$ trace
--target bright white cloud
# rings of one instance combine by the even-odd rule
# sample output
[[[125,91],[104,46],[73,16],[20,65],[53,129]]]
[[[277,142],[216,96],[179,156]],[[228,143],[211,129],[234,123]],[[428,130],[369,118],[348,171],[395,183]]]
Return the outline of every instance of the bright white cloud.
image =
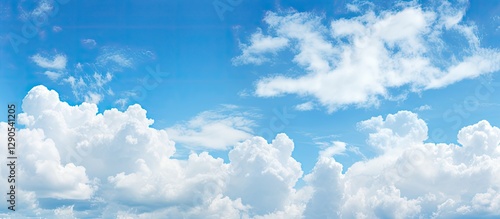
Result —
[[[423,120],[419,119],[417,115],[409,111],[401,111],[393,115],[389,114],[385,120],[380,116],[371,118],[371,119],[359,123],[358,125],[361,130],[373,131],[370,134],[367,142],[371,145],[385,152],[390,151],[399,150],[401,146],[409,145],[415,142],[422,142],[428,138],[427,134],[428,130],[426,123]]]
[[[261,214],[266,214],[274,212],[276,210],[284,210],[288,199],[295,193],[294,186],[303,173],[301,167],[300,163],[291,157],[294,146],[293,141],[284,134],[278,134],[271,144],[268,144],[264,138],[256,137],[236,145],[229,153],[230,164],[229,169],[230,176],[227,186],[229,197],[237,198],[241,198],[244,204],[248,204],[254,208],[254,212]]]
[[[33,61],[39,66],[43,68],[53,69],[57,70],[61,70],[65,69],[67,61],[67,59],[65,55],[59,54],[55,55],[55,56],[50,58],[44,57],[40,54],[36,54],[30,58]]]
[[[453,4],[441,1],[439,7],[431,9],[413,4],[408,5],[397,11],[363,11],[361,16],[332,20],[329,25],[325,25],[323,18],[312,13],[286,12],[268,12],[264,19],[268,26],[266,35],[259,29],[251,38],[249,44],[242,47],[242,55],[235,58],[236,64],[261,63],[267,60],[266,53],[285,49],[294,55],[293,62],[304,69],[304,74],[297,76],[278,75],[262,78],[257,82],[255,94],[262,97],[270,97],[288,94],[313,97],[331,112],[350,105],[363,106],[377,105],[380,99],[394,99],[389,89],[396,88],[412,91],[418,91],[441,88],[459,81],[500,70],[500,51],[481,47],[476,29],[472,24],[461,22],[466,8],[466,3]],[[446,44],[445,35],[452,35],[460,40],[461,47]],[[264,47],[274,40],[283,43],[273,43],[274,47]],[[352,10],[360,8],[351,6]]]
[[[167,132],[173,140],[189,147],[198,148],[225,149],[236,144],[236,143],[247,139],[252,136],[252,128],[254,124],[253,120],[250,119],[251,114],[244,112],[238,112],[238,110],[227,106],[223,106],[223,109],[219,110],[203,112],[185,123],[178,124],[166,129]]]
[[[53,209],[44,209],[38,203],[43,198],[80,199],[99,207],[97,218],[271,218],[407,218],[418,217],[429,218],[472,217],[479,215],[500,215],[499,195],[500,175],[500,129],[484,121],[462,128],[458,134],[458,144],[426,143],[428,128],[424,121],[412,112],[404,111],[382,117],[375,117],[358,123],[359,129],[368,132],[367,146],[372,147],[378,152],[375,156],[355,163],[343,172],[343,166],[332,157],[347,150],[348,144],[339,141],[329,144],[320,152],[313,170],[304,176],[305,186],[297,189],[297,183],[303,174],[301,164],[292,157],[295,144],[286,134],[278,134],[270,144],[260,137],[253,137],[236,144],[229,152],[229,163],[204,152],[191,154],[185,160],[173,159],[175,147],[166,131],[152,128],[153,120],[147,118],[146,111],[138,105],[129,106],[124,112],[113,109],[99,113],[96,104],[84,103],[75,107],[60,101],[58,94],[38,85],[32,89],[24,99],[18,122],[27,127],[19,130],[20,158],[23,164],[20,170],[20,200],[27,205],[22,214],[49,218],[66,217],[78,217],[92,212],[76,210],[71,204]],[[6,168],[1,168],[0,180],[5,180]],[[5,130],[7,125],[0,122],[0,129]],[[5,154],[0,157],[0,162],[5,162]],[[7,141],[2,134],[0,140]]]
[[[313,172],[304,178],[314,192],[304,213],[307,218],[327,218],[328,215],[337,218],[412,218],[416,217],[433,218],[468,216],[489,214],[497,216],[500,212],[498,204],[498,179],[500,159],[498,151],[500,140],[500,129],[493,127],[485,121],[463,128],[457,136],[461,145],[425,143],[427,128],[424,122],[411,112],[402,111],[384,118],[376,117],[359,123],[362,129],[371,131],[367,143],[376,148],[386,148],[391,150],[381,151],[379,155],[365,161],[358,162],[348,168],[345,174],[341,173],[342,165],[329,156],[329,147],[321,152]]]

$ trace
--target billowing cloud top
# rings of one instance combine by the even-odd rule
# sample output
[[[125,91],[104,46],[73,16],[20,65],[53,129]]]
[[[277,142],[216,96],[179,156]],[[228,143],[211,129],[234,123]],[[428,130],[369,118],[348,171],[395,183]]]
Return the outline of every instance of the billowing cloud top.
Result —
[[[131,105],[124,111],[113,109],[99,113],[96,104],[83,103],[74,107],[60,100],[58,93],[43,86],[36,86],[24,98],[19,122],[25,126],[19,132],[19,201],[26,204],[17,212],[25,217],[44,217],[48,218],[67,217],[122,218],[378,218],[433,218],[492,215],[500,215],[500,129],[484,121],[462,128],[458,134],[458,144],[424,143],[427,138],[427,125],[416,113],[402,111],[382,117],[373,117],[358,124],[359,129],[368,133],[367,146],[377,148],[376,156],[355,163],[344,171],[343,165],[336,161],[334,156],[349,147],[349,143],[339,142],[321,152],[312,171],[304,176],[301,164],[292,157],[295,142],[284,134],[278,134],[270,144],[260,137],[252,137],[235,144],[229,152],[228,162],[212,157],[208,152],[193,153],[186,159],[172,159],[176,147],[166,131],[152,128],[153,121],[139,105]],[[55,205],[50,201],[57,199],[73,204]],[[1,180],[5,180],[7,169],[1,168]],[[7,129],[7,123],[0,123],[1,130]],[[298,186],[297,182],[303,178],[305,186]],[[0,135],[0,141],[6,142],[5,135]],[[1,162],[6,162],[4,153],[0,158]]]

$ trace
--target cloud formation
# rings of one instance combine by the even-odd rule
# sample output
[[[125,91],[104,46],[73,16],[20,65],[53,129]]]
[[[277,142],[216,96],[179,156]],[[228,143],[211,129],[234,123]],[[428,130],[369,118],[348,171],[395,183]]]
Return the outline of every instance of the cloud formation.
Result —
[[[322,150],[312,171],[304,175],[301,164],[293,158],[294,142],[285,134],[278,134],[270,144],[261,137],[255,136],[235,143],[229,152],[228,162],[212,156],[207,152],[191,153],[187,159],[172,159],[177,147],[166,131],[152,128],[153,121],[139,105],[129,106],[124,112],[113,108],[99,113],[96,104],[85,103],[75,106],[60,101],[58,93],[43,86],[35,86],[24,99],[18,122],[26,127],[19,130],[20,158],[23,164],[19,168],[19,200],[28,205],[19,211],[21,215],[54,218],[74,217],[117,218],[363,218],[418,218],[469,217],[500,215],[499,199],[500,177],[500,129],[483,120],[461,129],[457,136],[459,145],[427,142],[428,126],[418,115],[409,111],[375,117],[358,123],[359,130],[368,133],[367,146],[375,149],[375,156],[357,162],[346,168],[334,158],[348,148],[350,143],[335,141]],[[51,208],[43,207],[52,199],[64,200],[65,205],[56,205]],[[74,207],[82,202],[94,206],[99,206],[97,210]],[[2,167],[0,180],[5,180],[6,169]],[[0,128],[5,131],[7,123],[0,123]],[[299,180],[304,180],[304,186],[298,186]],[[5,162],[5,156],[0,156],[0,162]],[[1,134],[0,141],[7,141]]]
[[[468,4],[463,1],[442,1],[424,7],[415,3],[401,4],[397,10],[380,10],[369,7],[358,7],[358,16],[325,21],[324,17],[318,16],[314,13],[290,11],[268,12],[263,19],[268,29],[265,34],[260,28],[250,38],[248,45],[243,43],[241,55],[233,59],[233,64],[262,64],[273,59],[268,54],[274,54],[274,59],[279,59],[278,52],[287,51],[293,55],[293,62],[305,72],[298,76],[279,75],[261,78],[256,84],[255,95],[262,97],[271,97],[289,94],[312,97],[330,112],[352,105],[359,106],[371,106],[379,104],[380,99],[393,99],[401,94],[390,91],[400,89],[404,91],[419,92],[425,90],[442,88],[459,81],[472,78],[500,70],[500,50],[481,47],[478,33],[474,25],[462,21]],[[458,40],[452,45],[445,39],[452,36]]]
[[[34,54],[31,58],[32,61],[36,63],[39,67],[50,69],[59,70],[64,70],[66,67],[67,59],[65,55],[59,54],[58,54],[53,57],[48,58],[43,56],[39,54]]]

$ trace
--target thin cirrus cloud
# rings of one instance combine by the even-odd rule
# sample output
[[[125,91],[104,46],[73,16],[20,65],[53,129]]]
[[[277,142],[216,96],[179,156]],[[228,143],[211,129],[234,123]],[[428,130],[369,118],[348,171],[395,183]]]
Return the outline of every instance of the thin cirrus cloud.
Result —
[[[121,71],[128,68],[135,68],[139,64],[152,60],[156,56],[150,51],[141,49],[137,49],[125,47],[108,46],[104,46],[99,49],[99,54],[96,58],[95,64],[100,67],[105,68],[111,71]]]
[[[285,134],[278,134],[271,143],[256,135],[235,144],[229,151],[228,162],[212,157],[208,152],[192,153],[185,159],[172,159],[177,147],[166,131],[152,128],[153,120],[148,118],[140,105],[129,106],[125,111],[110,109],[99,113],[96,104],[84,103],[74,106],[60,100],[58,93],[43,86],[36,86],[24,97],[19,122],[25,126],[18,131],[23,145],[19,151],[23,165],[22,178],[30,179],[19,183],[20,201],[28,204],[17,212],[23,215],[53,218],[62,215],[78,217],[109,218],[123,217],[144,218],[381,218],[449,218],[499,214],[500,154],[500,129],[484,120],[461,129],[457,136],[459,145],[427,142],[427,124],[411,111],[400,111],[385,117],[379,116],[358,123],[359,130],[368,133],[367,146],[376,149],[376,155],[345,167],[334,159],[345,151],[350,143],[337,141],[320,151],[315,165],[311,172],[304,174],[300,163],[292,157],[296,143]],[[97,211],[68,205],[44,208],[46,200],[74,200],[91,205],[99,203]],[[7,169],[1,168],[0,181],[5,179]],[[7,129],[7,123],[0,123],[1,129]],[[300,179],[304,180],[304,186],[296,185]],[[0,156],[0,161],[5,162],[6,156]],[[3,134],[0,139],[6,141]]]
[[[350,18],[335,19],[326,24],[324,19],[312,13],[292,11],[268,12],[263,20],[267,26],[267,34],[263,34],[259,28],[250,38],[249,43],[242,46],[242,54],[233,59],[233,64],[262,64],[270,60],[279,59],[279,56],[269,57],[269,54],[276,54],[281,51],[288,51],[294,55],[293,62],[305,72],[301,75],[292,77],[285,75],[264,77],[257,81],[254,94],[261,97],[271,97],[289,94],[312,97],[330,112],[352,105],[361,106],[371,106],[378,105],[381,99],[395,99],[388,89],[399,88],[414,92],[442,88],[459,81],[500,70],[500,51],[481,47],[477,28],[473,25],[462,21],[467,5],[464,3],[452,4],[444,0],[435,8],[429,8],[414,4],[407,5],[399,10],[377,11],[370,9],[359,11],[360,15]],[[464,46],[453,54],[461,54],[450,58],[446,51],[458,49],[454,46],[448,45],[444,35],[459,38]]]

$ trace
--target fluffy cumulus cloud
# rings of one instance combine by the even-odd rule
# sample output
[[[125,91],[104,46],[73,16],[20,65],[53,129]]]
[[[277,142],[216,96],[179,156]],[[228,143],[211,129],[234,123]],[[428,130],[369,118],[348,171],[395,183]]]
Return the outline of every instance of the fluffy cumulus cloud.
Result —
[[[241,143],[235,143],[229,163],[224,163],[223,159],[213,157],[206,152],[191,154],[185,161],[171,158],[175,152],[175,148],[166,131],[152,128],[153,120],[146,118],[146,111],[138,105],[129,106],[124,112],[113,109],[99,113],[95,104],[85,102],[80,105],[72,106],[60,100],[58,93],[43,86],[36,86],[24,98],[18,122],[26,127],[19,131],[19,143],[23,145],[19,152],[22,165],[19,167],[20,191],[31,194],[32,208],[24,208],[24,215],[40,215],[48,217],[61,217],[65,215],[80,217],[90,212],[75,211],[73,200],[81,200],[93,205],[107,203],[98,211],[103,213],[97,217],[132,217],[161,218],[238,218],[258,212],[272,213],[274,208],[285,210],[288,197],[293,196],[295,183],[302,174],[300,164],[291,157],[293,142],[285,135],[279,135],[272,144],[267,144],[263,138],[257,137]],[[265,193],[258,193],[258,189],[267,189],[263,183],[262,188],[252,187],[253,180],[277,184],[281,195],[274,197],[270,190]],[[67,205],[49,209],[41,208],[38,202],[53,199],[66,200]],[[266,198],[273,208],[261,210],[266,207],[258,202],[259,198]],[[240,178],[250,174],[251,178],[245,183],[237,183]],[[1,123],[2,129],[7,129],[7,124]],[[2,176],[6,176],[6,169],[2,168]],[[260,208],[252,208],[249,204],[254,204]],[[258,161],[260,165],[254,165]]]
[[[270,97],[291,94],[312,97],[331,112],[350,105],[363,106],[370,106],[379,104],[380,99],[396,99],[402,94],[389,91],[402,89],[408,91],[419,92],[424,90],[442,88],[459,81],[498,71],[500,67],[500,51],[481,47],[478,33],[474,24],[463,22],[463,17],[466,12],[467,2],[459,0],[454,2],[441,1],[430,4],[426,7],[413,3],[399,4],[396,10],[381,10],[374,7],[357,7],[357,17],[328,20],[313,13],[291,11],[277,12],[268,12],[263,20],[267,25],[266,34],[260,29],[250,37],[248,44],[242,44],[242,55],[233,59],[234,64],[262,64],[279,58],[279,51],[289,51],[293,56],[293,62],[305,72],[299,76],[279,75],[262,78],[256,83],[255,94],[261,97]],[[450,36],[455,39],[453,45],[448,45]]]
[[[18,200],[21,204],[18,213],[27,217],[58,218],[79,218],[83,217],[104,218],[299,218],[440,218],[500,216],[500,129],[484,121],[462,128],[457,135],[458,144],[426,143],[428,129],[426,123],[411,111],[402,111],[382,117],[378,116],[358,123],[359,130],[367,134],[366,146],[374,148],[374,156],[345,167],[334,158],[348,148],[349,143],[336,141],[328,145],[319,153],[317,161],[311,172],[304,174],[300,163],[291,156],[296,144],[285,134],[279,134],[270,142],[259,136],[250,137],[234,144],[228,153],[228,161],[213,157],[207,152],[192,152],[186,159],[174,159],[175,144],[165,130],[152,128],[153,121],[139,105],[133,105],[122,111],[115,109],[99,112],[95,104],[88,103],[72,106],[60,100],[58,93],[43,86],[36,86],[24,98],[18,122],[25,126],[18,131],[19,152]],[[0,180],[6,180],[7,168],[1,168]],[[1,130],[7,129],[7,123],[0,123]],[[0,162],[6,163],[5,153],[0,158]],[[0,141],[7,141],[3,134]],[[300,179],[305,182],[299,187]]]

